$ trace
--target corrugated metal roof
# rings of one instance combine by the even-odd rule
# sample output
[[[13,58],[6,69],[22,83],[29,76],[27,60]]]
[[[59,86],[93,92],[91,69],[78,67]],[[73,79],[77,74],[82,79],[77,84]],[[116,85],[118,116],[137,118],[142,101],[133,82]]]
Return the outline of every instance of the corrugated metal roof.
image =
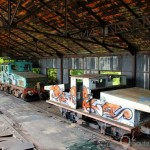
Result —
[[[66,55],[77,55],[109,53],[125,52],[129,51],[132,55],[137,51],[149,51],[150,43],[150,1],[148,0],[106,0],[68,0],[67,2],[60,0],[11,0],[1,0],[0,3],[0,47],[2,51],[7,53],[13,57],[21,57],[36,58],[56,56],[60,57]]]

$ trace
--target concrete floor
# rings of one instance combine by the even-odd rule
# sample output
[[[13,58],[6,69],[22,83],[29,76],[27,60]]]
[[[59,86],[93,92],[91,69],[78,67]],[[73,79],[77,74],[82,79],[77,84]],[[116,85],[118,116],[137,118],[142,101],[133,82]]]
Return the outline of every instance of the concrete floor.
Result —
[[[3,150],[23,150],[27,149],[25,150],[31,149],[29,150],[34,150],[34,145],[23,138],[11,125],[8,120],[10,119],[8,118],[4,115],[5,114],[0,113],[0,149]]]
[[[72,124],[58,116],[54,115],[50,113],[45,113],[43,112],[37,107],[20,99],[14,97],[10,95],[0,91],[0,111],[2,111],[9,119],[10,124],[12,124],[20,134],[30,142],[34,144],[37,149],[42,150],[78,150],[80,147],[80,150],[95,150],[108,149],[108,144],[111,150],[121,150],[125,149],[125,148],[115,143],[109,143],[108,139],[103,136],[98,136],[98,137],[91,132],[76,124]]]

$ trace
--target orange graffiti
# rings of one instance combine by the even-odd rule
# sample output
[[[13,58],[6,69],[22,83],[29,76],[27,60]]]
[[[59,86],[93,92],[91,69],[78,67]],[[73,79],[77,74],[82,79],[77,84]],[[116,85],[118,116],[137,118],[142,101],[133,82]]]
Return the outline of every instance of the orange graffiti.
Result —
[[[54,94],[54,96],[58,98],[62,93],[62,91],[61,91],[59,86],[57,85],[53,85],[55,86],[51,86],[50,89],[51,90],[53,90]]]
[[[110,116],[114,117],[115,116],[114,112],[119,109],[121,108],[121,106],[114,104],[108,103],[106,103],[102,106],[103,112],[106,112],[110,114]]]

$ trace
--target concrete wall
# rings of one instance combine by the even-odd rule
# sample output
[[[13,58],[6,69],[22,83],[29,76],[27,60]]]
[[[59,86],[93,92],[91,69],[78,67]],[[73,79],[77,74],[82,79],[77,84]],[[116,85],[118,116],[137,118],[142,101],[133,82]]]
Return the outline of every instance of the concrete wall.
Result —
[[[80,69],[84,70],[84,73],[99,73],[99,71],[117,71],[122,72],[123,75],[127,75],[127,79],[128,87],[130,87],[134,86],[134,82],[136,82],[136,86],[148,89],[150,88],[149,85],[149,75],[150,77],[149,68],[149,59],[150,59],[149,55],[145,55],[141,54],[137,55],[136,60],[136,81],[133,80],[135,76],[134,71],[134,56],[127,54],[125,55],[110,56],[94,57],[72,58],[64,58],[63,61],[63,83],[69,83],[69,69]],[[42,74],[46,74],[46,69],[49,68],[56,68],[57,70],[57,77],[60,82],[61,77],[60,64],[60,59],[58,58],[54,59],[48,58],[50,59],[43,59],[39,60],[39,64],[41,68],[41,72]]]

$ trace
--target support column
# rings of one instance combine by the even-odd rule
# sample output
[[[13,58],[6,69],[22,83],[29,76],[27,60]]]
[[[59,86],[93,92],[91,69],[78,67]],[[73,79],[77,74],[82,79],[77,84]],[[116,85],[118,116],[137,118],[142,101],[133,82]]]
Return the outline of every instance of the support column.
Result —
[[[136,62],[137,60],[137,53],[135,52],[133,56],[133,85],[135,88],[136,84],[136,78],[137,68],[136,70],[137,66]]]
[[[61,76],[60,79],[60,83],[63,84],[63,57],[61,57],[60,60],[60,72]]]

